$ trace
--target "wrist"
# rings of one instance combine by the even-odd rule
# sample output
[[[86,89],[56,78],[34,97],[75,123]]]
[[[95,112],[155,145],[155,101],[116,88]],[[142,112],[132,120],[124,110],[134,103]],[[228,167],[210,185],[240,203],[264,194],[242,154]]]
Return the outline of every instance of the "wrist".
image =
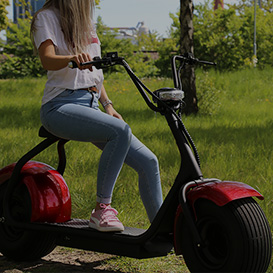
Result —
[[[108,106],[111,106],[109,105],[113,106],[113,104],[111,100],[107,99],[106,101],[102,102],[102,105],[105,110]]]

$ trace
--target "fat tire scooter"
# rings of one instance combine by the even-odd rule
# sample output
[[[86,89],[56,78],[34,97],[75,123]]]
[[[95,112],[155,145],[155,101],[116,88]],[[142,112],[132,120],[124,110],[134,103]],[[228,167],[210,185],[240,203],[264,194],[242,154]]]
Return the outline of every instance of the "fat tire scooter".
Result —
[[[44,140],[16,162],[0,170],[0,252],[7,257],[19,261],[39,259],[52,251],[57,245],[131,257],[140,259],[167,255],[173,247],[177,255],[182,254],[188,267],[191,272],[266,272],[269,265],[272,253],[272,239],[269,224],[262,210],[253,198],[264,199],[260,193],[248,185],[238,182],[204,178],[201,171],[197,150],[181,119],[180,112],[184,94],[180,78],[180,71],[183,66],[196,64],[213,65],[213,63],[198,60],[191,55],[179,56],[174,56],[171,63],[173,72],[174,88],[164,88],[151,92],[133,72],[124,59],[115,53],[109,53],[103,58],[96,57],[91,63],[98,69],[102,69],[117,65],[123,66],[150,109],[161,114],[165,117],[179,150],[181,157],[181,166],[176,178],[157,215],[147,230],[130,227],[126,227],[123,232],[102,233],[88,227],[88,220],[82,219],[71,219],[71,199],[69,190],[62,176],[66,165],[65,151],[64,146],[69,140],[59,138],[46,131],[45,127],[40,128],[39,135]],[[59,164],[56,170],[52,167],[44,163],[30,160],[56,142],[59,158]]]

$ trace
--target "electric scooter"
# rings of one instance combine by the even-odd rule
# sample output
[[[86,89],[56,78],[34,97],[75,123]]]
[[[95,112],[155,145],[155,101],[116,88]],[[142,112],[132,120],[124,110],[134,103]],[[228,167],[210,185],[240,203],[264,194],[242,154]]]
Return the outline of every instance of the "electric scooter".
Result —
[[[177,255],[182,254],[190,272],[266,272],[269,265],[272,253],[272,242],[271,231],[267,220],[261,208],[253,198],[263,199],[262,195],[255,189],[241,182],[223,181],[213,178],[204,178],[201,171],[198,153],[193,141],[183,123],[180,114],[184,96],[180,76],[181,69],[186,65],[213,65],[213,63],[199,60],[190,55],[174,56],[171,61],[173,74],[174,88],[164,88],[151,92],[134,73],[125,60],[116,53],[108,53],[104,58],[96,57],[91,63],[98,69],[103,69],[116,65],[120,65],[124,67],[149,108],[153,111],[158,112],[164,116],[175,140],[181,156],[181,164],[178,174],[157,215],[147,230],[127,226],[123,232],[111,232],[103,233],[88,227],[88,220],[82,219],[71,219],[71,197],[67,186],[62,176],[65,170],[66,160],[64,145],[70,140],[57,138],[41,126],[38,135],[44,139],[15,163],[0,169],[0,252],[7,257],[20,261],[39,259],[52,251],[57,245],[142,259],[167,255],[173,248]],[[30,160],[55,143],[57,144],[59,163],[56,169],[44,163]]]

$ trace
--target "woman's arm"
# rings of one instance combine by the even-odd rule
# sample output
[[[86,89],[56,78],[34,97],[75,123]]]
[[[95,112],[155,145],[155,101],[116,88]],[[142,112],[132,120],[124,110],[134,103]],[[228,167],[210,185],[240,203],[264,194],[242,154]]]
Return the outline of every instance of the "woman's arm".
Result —
[[[112,103],[107,103],[110,102],[110,101],[107,94],[103,84],[101,91],[101,95],[99,100],[102,105],[107,104],[104,107],[105,110],[107,114],[108,114],[119,119],[123,120],[122,116],[114,109]]]
[[[78,55],[56,55],[55,50],[54,44],[51,40],[47,40],[41,44],[38,50],[42,65],[43,65],[44,69],[49,70],[59,70],[64,68],[67,67],[69,62],[73,60],[77,63],[79,68],[82,69],[88,69],[92,72],[92,65],[83,66],[79,66],[81,62],[85,62],[92,61],[92,59],[89,54],[82,53]],[[100,101],[102,105],[106,104],[108,104],[104,106],[106,113],[119,119],[123,120],[121,115],[118,113],[116,111],[113,107],[112,103],[105,103],[109,101],[105,88],[102,85]]]
[[[82,53],[77,55],[56,55],[55,48],[53,43],[51,40],[47,40],[41,44],[38,50],[39,55],[43,68],[47,70],[52,70],[54,71],[62,69],[68,66],[68,63],[72,60],[76,62],[80,70],[81,69],[88,69],[92,72],[92,65],[84,66],[80,66],[80,63],[83,62],[92,61],[92,59],[89,54]]]

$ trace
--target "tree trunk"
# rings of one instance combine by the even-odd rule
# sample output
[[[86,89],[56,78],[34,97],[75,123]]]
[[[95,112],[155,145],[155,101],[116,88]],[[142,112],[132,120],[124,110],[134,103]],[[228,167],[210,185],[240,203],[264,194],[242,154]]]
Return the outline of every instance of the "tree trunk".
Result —
[[[181,54],[189,53],[193,55],[194,51],[193,32],[194,32],[193,25],[193,10],[194,8],[192,0],[180,0],[180,19],[181,29],[180,48]],[[198,111],[196,91],[195,78],[195,74],[194,67],[187,65],[181,73],[182,82],[183,90],[185,93],[185,97],[184,102],[185,100],[186,105],[183,111],[186,114],[197,113]]]

